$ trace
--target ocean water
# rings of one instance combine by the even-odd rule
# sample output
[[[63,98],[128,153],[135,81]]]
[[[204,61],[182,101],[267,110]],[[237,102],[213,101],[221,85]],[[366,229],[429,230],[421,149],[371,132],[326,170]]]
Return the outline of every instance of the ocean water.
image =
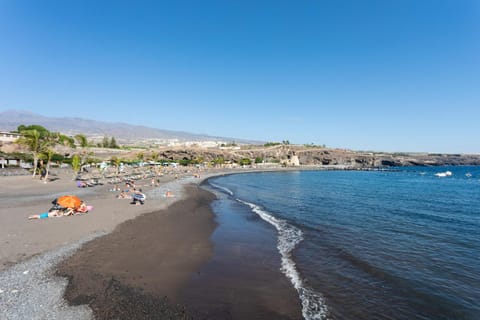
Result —
[[[480,319],[480,167],[470,166],[453,167],[416,167],[398,168],[387,171],[297,171],[241,174],[217,177],[207,181],[220,197],[212,207],[217,214],[228,204],[230,215],[243,215],[247,212],[259,218],[253,222],[271,233],[276,239],[276,249],[279,256],[278,267],[298,293],[304,319]],[[451,176],[439,177],[434,174],[449,171]]]

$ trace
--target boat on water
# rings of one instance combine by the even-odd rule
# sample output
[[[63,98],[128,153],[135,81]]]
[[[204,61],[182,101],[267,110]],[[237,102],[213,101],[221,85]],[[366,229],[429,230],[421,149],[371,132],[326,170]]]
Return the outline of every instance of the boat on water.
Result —
[[[466,173],[465,176],[469,178],[473,176],[472,175],[471,173]]]
[[[451,171],[447,171],[445,172],[441,172],[433,174],[438,177],[446,177],[451,176],[453,175]]]

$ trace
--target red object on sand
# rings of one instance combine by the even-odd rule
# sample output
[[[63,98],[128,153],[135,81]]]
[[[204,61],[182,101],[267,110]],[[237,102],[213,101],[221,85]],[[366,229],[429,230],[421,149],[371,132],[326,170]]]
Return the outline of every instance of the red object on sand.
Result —
[[[82,200],[76,196],[70,195],[65,195],[67,196],[62,196],[57,199],[57,203],[63,207],[66,208],[78,209],[80,206],[82,202]]]

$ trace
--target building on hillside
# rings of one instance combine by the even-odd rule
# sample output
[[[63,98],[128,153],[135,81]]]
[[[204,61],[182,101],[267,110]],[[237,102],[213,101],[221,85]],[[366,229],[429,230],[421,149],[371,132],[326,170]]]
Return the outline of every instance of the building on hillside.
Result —
[[[0,131],[0,146],[5,145],[3,144],[8,144],[12,143],[20,137],[21,135],[17,133],[7,132],[3,131]]]
[[[285,166],[299,166],[300,164],[299,159],[295,152],[296,151],[289,151],[287,155],[287,159],[281,162]]]

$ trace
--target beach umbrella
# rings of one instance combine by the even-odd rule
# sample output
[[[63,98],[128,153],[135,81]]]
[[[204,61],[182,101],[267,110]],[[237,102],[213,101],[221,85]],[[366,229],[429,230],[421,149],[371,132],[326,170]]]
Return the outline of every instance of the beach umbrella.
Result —
[[[69,208],[78,209],[80,206],[82,202],[82,200],[76,196],[72,195],[66,195],[60,197],[56,200],[57,204],[65,208]]]

